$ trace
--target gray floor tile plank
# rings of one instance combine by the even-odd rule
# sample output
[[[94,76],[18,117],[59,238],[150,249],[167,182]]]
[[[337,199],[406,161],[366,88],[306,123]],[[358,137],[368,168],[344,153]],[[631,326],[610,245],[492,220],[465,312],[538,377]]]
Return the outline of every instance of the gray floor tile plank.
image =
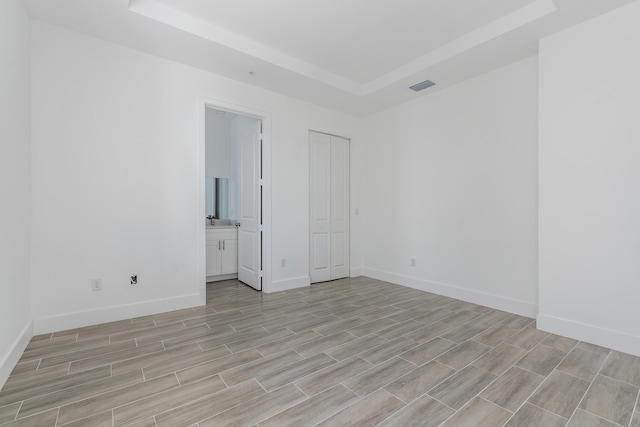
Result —
[[[468,340],[481,333],[485,330],[485,327],[477,325],[471,322],[454,328],[440,335],[440,337],[445,339],[459,343],[462,343]]]
[[[59,376],[49,379],[44,379],[34,383],[29,383],[20,387],[1,391],[0,394],[0,405],[5,405],[16,402],[67,389],[83,383],[89,383],[96,380],[109,378],[111,375],[110,367],[107,366],[79,373],[63,376]]]
[[[43,356],[50,358],[59,355],[63,355],[67,353],[72,353],[87,349],[92,349],[96,347],[107,346],[109,345],[109,337],[107,335],[88,340],[79,342],[74,338],[67,343],[57,343],[54,345],[46,347],[32,349],[24,352],[20,360],[23,361],[27,361],[36,358],[43,358]]]
[[[494,347],[498,345],[504,341],[518,332],[518,330],[508,327],[501,325],[497,325],[487,329],[483,332],[475,336],[473,340],[483,344]]]
[[[532,350],[520,359],[515,365],[522,368],[536,373],[545,376],[549,375],[558,365],[566,355],[566,353],[552,347],[544,345],[538,345]]]
[[[520,348],[524,349],[528,351],[531,350],[550,335],[550,334],[531,327],[532,328],[525,328],[506,340],[505,339],[505,343]]]
[[[266,372],[272,372],[290,364],[303,360],[303,358],[293,351],[287,351],[283,353],[279,353],[259,359],[253,362],[248,363],[240,367],[229,370],[222,373],[220,375],[227,385],[232,386],[257,377]]]
[[[305,377],[337,362],[332,358],[323,353],[321,353],[310,357],[273,370],[270,372],[265,372],[256,378],[258,381],[268,392]]]
[[[288,329],[284,328],[274,331],[268,332],[258,337],[249,337],[230,343],[226,344],[227,348],[233,352],[233,353],[237,353],[244,350],[258,346],[262,344],[266,344],[280,339],[285,337],[294,335],[295,334]]]
[[[411,320],[407,320],[407,321],[395,324],[380,330],[375,334],[383,337],[387,339],[392,339],[402,335],[404,335],[418,329],[423,328],[425,324]]]
[[[58,364],[82,360],[90,357],[112,353],[135,348],[137,345],[135,339],[123,341],[118,343],[95,346],[91,346],[82,350],[79,350],[56,355],[51,357],[42,358],[39,368],[44,368],[49,366],[53,366]]]
[[[346,332],[343,331],[338,333],[331,335],[294,347],[294,351],[303,357],[308,357],[316,354],[321,353],[356,339],[356,337]]]
[[[542,341],[542,344],[555,348],[563,352],[568,353],[578,344],[577,340],[557,335],[551,334],[547,338]]]
[[[182,356],[178,358],[174,358],[167,360],[165,359],[161,361],[154,360],[153,364],[144,367],[143,371],[146,379],[156,378],[174,372],[180,371],[231,354],[229,350],[224,346],[221,346],[205,351],[196,352]]]
[[[501,343],[478,359],[472,363],[480,368],[500,376],[525,354],[525,350],[505,344]]]
[[[333,415],[358,400],[358,396],[341,385],[337,385],[293,406],[264,421],[260,422],[260,427],[295,427],[305,425],[313,425]]]
[[[135,338],[139,339],[144,338],[146,342],[157,342],[162,341],[167,334],[172,334],[176,332],[184,332],[186,328],[181,322],[154,327],[150,327],[145,330],[136,330],[111,334],[110,337],[110,342],[114,343]]]
[[[476,397],[459,411],[442,424],[442,427],[474,427],[478,426],[489,427],[501,427],[510,417],[512,413],[479,397]]]
[[[588,381],[571,376],[555,370],[543,383],[528,401],[533,404],[556,414],[567,419],[571,416],[583,397],[589,385]]]
[[[360,374],[374,366],[358,357],[344,360],[331,365],[302,379],[295,382],[296,386],[309,396],[313,396],[333,386]]]
[[[40,370],[31,370],[14,374],[12,373],[5,383],[2,392],[10,390],[38,384],[44,381],[58,377],[65,376],[69,373],[69,364],[60,364],[48,368],[44,368]]]
[[[174,375],[167,376],[135,384],[106,393],[102,393],[93,397],[62,406],[58,418],[58,424],[65,424],[74,421],[111,409],[121,406],[133,401],[174,388],[178,387],[179,383]]]
[[[36,414],[3,424],[3,427],[55,427],[58,413],[58,408]]]
[[[113,375],[118,375],[127,372],[152,366],[161,363],[165,363],[177,358],[180,359],[189,355],[198,354],[202,352],[199,346],[195,343],[191,343],[183,346],[172,348],[130,358],[125,360],[112,363],[112,371]]]
[[[437,362],[433,361],[417,368],[384,387],[388,391],[406,403],[411,402],[425,393],[449,377],[456,373],[456,371],[448,367]]]
[[[617,425],[609,421],[603,419],[597,416],[580,409],[578,409],[573,416],[570,421],[567,425],[567,427],[616,427]]]
[[[394,414],[379,425],[381,427],[437,427],[454,413],[455,411],[428,396],[422,396]]]
[[[496,376],[479,368],[473,366],[469,366],[450,377],[427,393],[430,396],[454,409],[458,410],[491,383],[495,380]]]
[[[439,322],[435,322],[404,335],[406,337],[419,343],[423,343],[431,340],[435,338],[440,336],[446,332],[451,331],[454,327],[445,323]]]
[[[354,340],[339,346],[327,351],[326,354],[340,361],[360,354],[379,346],[389,341],[377,335],[369,335]]]
[[[385,329],[393,325],[399,323],[394,320],[384,317],[347,329],[348,332],[358,337],[363,337],[370,334],[373,334],[383,329]]]
[[[39,365],[40,359],[34,359],[25,361],[18,362],[12,371],[10,375],[11,376],[35,371]]]
[[[360,401],[339,412],[321,423],[317,424],[317,427],[342,426],[350,425],[369,426],[373,426],[384,420],[402,408],[405,405],[399,400],[385,390],[378,390],[366,399]]]
[[[287,327],[289,329],[294,333],[298,333],[320,327],[324,325],[327,325],[333,322],[340,320],[340,318],[336,316],[332,315],[322,317],[314,316],[309,315],[307,319],[301,321]]]
[[[104,411],[106,412],[99,413],[64,425],[64,427],[113,427],[113,418],[112,411]]]
[[[457,346],[458,345],[454,342],[438,338],[432,340],[417,346],[405,352],[400,354],[400,357],[413,363],[418,366],[422,365],[430,361]]]
[[[415,365],[400,358],[395,358],[383,363],[382,363],[355,377],[345,382],[344,385],[357,394],[361,396],[365,396],[386,385],[394,381],[405,374],[415,369]]]
[[[503,374],[480,394],[481,397],[498,405],[512,412],[517,410],[538,387],[544,381],[545,377],[517,367],[511,367],[508,371]]]
[[[25,400],[18,415],[21,418],[53,408],[62,406],[102,394],[121,389],[134,384],[142,383],[144,379],[141,371],[133,371],[117,376],[109,377],[86,383],[81,383],[73,387]]]
[[[413,318],[416,321],[425,324],[430,324],[439,321],[446,324],[451,328],[455,327],[449,322],[442,322],[443,319],[449,317],[455,313],[450,310],[443,308],[436,308],[438,309],[429,310]]]
[[[460,370],[491,350],[491,347],[479,343],[473,340],[470,340],[458,345],[435,359],[437,361],[458,370]]]
[[[564,427],[568,420],[529,403],[525,403],[512,417],[505,425],[505,427],[541,426],[548,427]]]
[[[74,335],[71,335],[58,337],[54,338],[52,337],[48,339],[32,339],[28,344],[24,352],[27,354],[36,349],[47,348],[51,350],[58,346],[65,346],[69,344],[77,343],[77,334]]]
[[[12,404],[3,406],[0,407],[0,424],[12,421],[16,418],[19,409],[21,405],[21,402],[17,402]]]
[[[139,356],[144,357],[163,350],[164,348],[161,342],[139,346],[124,350],[100,355],[76,361],[70,362],[69,373],[74,373],[102,366],[109,365],[119,362],[132,359]]]
[[[189,403],[205,399],[209,396],[226,389],[226,386],[219,376],[213,376],[190,384],[170,389],[164,392],[149,396],[128,404],[118,407],[113,410],[114,420],[114,426],[128,425],[133,422],[151,417],[160,414]]]
[[[404,337],[399,337],[399,338],[386,342],[384,342],[378,346],[359,354],[359,356],[371,363],[375,364],[379,364],[391,359],[417,346],[417,342]]]
[[[600,417],[618,424],[625,425],[629,424],[634,411],[635,405],[638,397],[639,387],[616,380],[602,375],[598,375],[591,385],[587,393],[581,403],[580,408]]]
[[[256,348],[263,356],[267,356],[287,350],[291,349],[300,345],[322,338],[322,336],[313,330],[309,330],[296,334],[291,335],[281,339],[275,340],[265,344],[260,345]]]
[[[348,329],[361,325],[366,322],[362,319],[357,317],[351,317],[346,319],[337,321],[321,327],[313,329],[318,333],[324,336],[327,336],[342,332]]]
[[[252,399],[218,415],[198,423],[199,427],[236,426],[246,426],[255,424],[269,418],[274,415],[287,409],[299,402],[307,398],[298,388],[291,384],[288,384],[265,395]]]
[[[158,427],[170,427],[189,426],[228,410],[242,404],[248,400],[264,397],[266,393],[262,387],[254,380],[250,380],[219,392],[209,396],[204,396],[200,399],[167,411],[164,411],[155,416]]]
[[[601,374],[621,381],[640,386],[640,357],[616,351],[612,351],[609,355],[602,369]]]
[[[176,372],[177,377],[181,385],[185,385],[204,378],[209,377],[228,370],[244,365],[248,363],[262,358],[263,357],[256,349],[250,349],[241,352],[217,358],[201,364]]]
[[[559,371],[591,381],[593,380],[605,361],[607,355],[602,353],[596,353],[578,348],[574,348],[558,366],[557,368]]]

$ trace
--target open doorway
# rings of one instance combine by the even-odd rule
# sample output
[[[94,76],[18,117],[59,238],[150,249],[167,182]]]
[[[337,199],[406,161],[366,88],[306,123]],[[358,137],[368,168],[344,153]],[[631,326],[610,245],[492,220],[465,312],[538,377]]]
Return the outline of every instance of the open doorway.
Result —
[[[201,247],[203,266],[203,295],[207,283],[235,278],[259,291],[265,289],[265,246],[269,240],[265,232],[265,202],[267,190],[265,176],[265,123],[269,116],[214,102],[204,101],[202,116],[202,149],[204,161],[201,176],[201,207],[204,238]]]

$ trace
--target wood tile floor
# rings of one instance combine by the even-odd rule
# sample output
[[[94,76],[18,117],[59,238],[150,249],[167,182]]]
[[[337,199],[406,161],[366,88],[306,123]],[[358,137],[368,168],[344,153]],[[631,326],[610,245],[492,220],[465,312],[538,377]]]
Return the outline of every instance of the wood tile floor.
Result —
[[[258,293],[234,280],[208,285],[207,306],[34,337],[0,394],[0,424],[7,426],[240,426],[341,426],[345,425],[424,426],[640,426],[638,395],[640,384],[640,358],[536,330],[532,319],[363,277],[314,285],[310,288],[271,294]]]

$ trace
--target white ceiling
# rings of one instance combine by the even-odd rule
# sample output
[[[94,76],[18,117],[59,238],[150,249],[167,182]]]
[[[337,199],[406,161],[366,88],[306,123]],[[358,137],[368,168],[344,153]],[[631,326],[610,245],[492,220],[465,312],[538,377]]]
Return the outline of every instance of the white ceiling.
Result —
[[[637,0],[290,0],[27,0],[31,16],[36,19],[206,70],[253,85],[357,115],[366,115],[415,98],[536,53],[538,39]],[[418,94],[407,87],[427,79],[435,81],[437,85]]]

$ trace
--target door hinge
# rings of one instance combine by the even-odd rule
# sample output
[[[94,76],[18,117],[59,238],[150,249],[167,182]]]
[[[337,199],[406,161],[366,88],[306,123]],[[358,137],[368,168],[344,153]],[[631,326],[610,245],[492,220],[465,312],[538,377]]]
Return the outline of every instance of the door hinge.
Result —
[[[263,179],[259,179],[258,181],[258,185],[262,187],[264,184],[264,183]]]
[[[262,278],[263,278],[263,270],[260,270],[259,273],[259,277]]]
[[[264,231],[263,225],[259,225],[258,228],[258,230],[262,232],[263,231]]]

